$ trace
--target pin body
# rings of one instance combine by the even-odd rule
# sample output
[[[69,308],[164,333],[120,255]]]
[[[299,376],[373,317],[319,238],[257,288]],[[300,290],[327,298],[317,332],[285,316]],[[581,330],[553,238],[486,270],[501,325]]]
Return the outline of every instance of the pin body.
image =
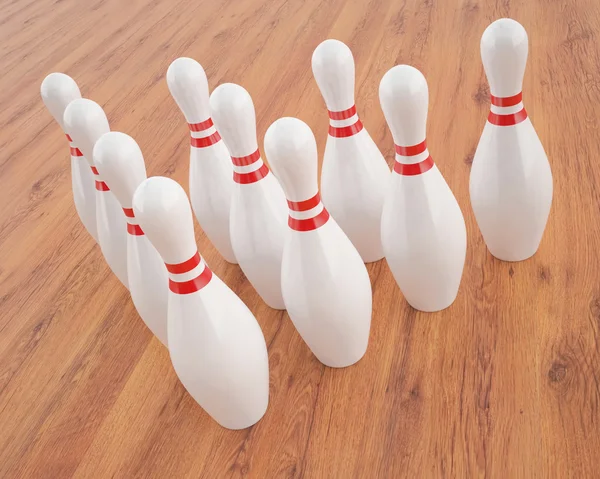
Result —
[[[287,212],[285,196],[278,182],[262,159],[258,148],[256,136],[255,112],[251,97],[241,86],[229,83],[221,85],[214,90],[210,98],[211,110],[216,124],[230,153],[234,171],[233,176],[234,188],[231,206],[230,225],[231,240],[234,252],[241,268],[250,282],[267,305],[275,309],[285,309],[281,288],[281,261],[286,230]]]
[[[200,64],[191,58],[181,57],[172,62],[167,72],[167,84],[172,95],[187,120],[190,131],[190,164],[189,177],[190,199],[196,218],[209,239],[227,262],[237,264],[231,243],[230,230],[230,215],[231,199],[234,188],[232,177],[233,173],[229,153],[211,119],[209,103],[208,82],[204,70]]]
[[[128,288],[127,269],[127,223],[121,205],[112,193],[95,165],[93,158],[93,149],[96,142],[101,136],[109,131],[109,125],[105,113],[98,104],[88,99],[76,99],[69,104],[65,111],[64,122],[67,132],[78,146],[88,161],[95,178],[96,200],[96,219],[98,238],[102,252],[110,268],[124,285]]]
[[[285,241],[282,264],[282,291],[287,310],[294,325],[315,356],[324,364],[331,367],[345,367],[356,363],[367,350],[372,310],[372,294],[370,280],[362,259],[351,242],[321,202],[317,184],[317,153],[315,139],[308,125],[295,118],[281,118],[270,126],[265,137],[265,150],[274,172],[280,180],[288,199],[289,213],[289,233]]]
[[[380,225],[382,208],[390,179],[390,170],[383,156],[358,117],[354,99],[354,83],[355,79],[354,60],[350,49],[338,40],[326,40],[317,47],[312,58],[313,73],[329,110],[330,126],[323,161],[321,176],[321,187],[324,204],[350,239],[366,263],[376,261],[384,257],[380,237]]]
[[[551,206],[553,191],[553,181],[550,167],[545,151],[523,106],[521,90],[528,51],[528,39],[524,28],[513,19],[500,19],[490,25],[485,31],[481,41],[481,52],[492,95],[491,110],[475,153],[470,176],[470,198],[477,222],[489,250],[496,258],[507,261],[520,261],[529,258],[537,251],[544,232]]]
[[[192,213],[185,192],[175,181],[166,178],[154,177],[142,182],[133,197],[133,208],[142,228],[165,261],[169,276],[168,319],[168,347],[175,371],[189,393],[211,417],[225,428],[240,429],[253,425],[264,415],[268,402],[269,376],[266,344],[260,327],[247,307],[207,266],[197,251],[193,230]]]
[[[438,311],[450,306],[457,296],[463,270],[466,252],[466,229],[463,216],[455,197],[429,154],[425,140],[428,103],[428,92],[426,80],[418,70],[407,65],[401,65],[393,68],[384,75],[380,85],[380,102],[396,144],[396,159],[391,186],[383,209],[381,231],[386,259],[396,281],[409,304],[416,309],[428,312]]]
[[[93,153],[95,165],[103,172],[103,177],[120,204],[127,219],[126,232],[128,284],[133,302],[141,318],[156,337],[166,346],[167,342],[167,320],[168,276],[166,267],[160,256],[148,239],[139,225],[132,209],[132,200],[135,190],[146,178],[146,171],[142,152],[133,138],[121,132],[107,132],[95,144]]]
[[[71,163],[71,176],[73,197],[76,210],[81,221],[90,235],[98,242],[96,219],[96,196],[94,184],[94,176],[87,161],[70,137],[66,134],[69,144]],[[41,87],[41,95],[45,105],[63,131],[65,131],[63,118],[65,109],[70,102],[81,97],[80,91],[75,81],[70,77],[62,73],[52,73],[43,80]]]

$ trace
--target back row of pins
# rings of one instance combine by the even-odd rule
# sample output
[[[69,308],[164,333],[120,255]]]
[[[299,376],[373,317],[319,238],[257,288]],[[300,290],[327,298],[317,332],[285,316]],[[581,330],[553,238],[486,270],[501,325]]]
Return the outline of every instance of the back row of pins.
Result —
[[[104,110],[92,100],[82,98],[77,84],[65,74],[53,73],[41,83],[43,101],[70,141],[73,192],[76,209],[86,229],[99,244],[109,267],[129,290],[136,309],[149,328],[168,347],[176,374],[194,399],[222,426],[234,429],[249,427],[262,417],[268,405],[269,381],[267,350],[261,328],[248,307],[209,269],[196,248],[192,211],[209,239],[228,263],[238,264],[265,303],[274,309],[286,309],[296,329],[319,361],[330,367],[348,367],[361,359],[367,350],[372,312],[372,286],[364,263],[385,258],[400,289],[412,307],[429,313],[449,307],[457,297],[465,260],[467,237],[464,219],[454,195],[432,159],[426,144],[428,85],[422,73],[407,64],[393,67],[383,76],[379,89],[380,104],[396,145],[393,172],[359,118],[354,98],[355,67],[351,50],[339,40],[326,40],[313,51],[312,70],[328,110],[330,121],[319,190],[317,144],[309,126],[297,118],[280,118],[267,129],[263,146],[272,172],[262,159],[257,142],[254,104],[246,89],[232,83],[221,84],[210,94],[202,65],[189,58],[177,58],[165,75],[171,93],[189,125],[191,145],[189,179],[190,202],[181,185],[166,177],[147,177],[142,152],[134,139],[123,133],[111,132]],[[499,19],[486,29],[481,40],[481,55],[491,91],[491,109],[473,160],[469,192],[476,219],[490,252],[501,260],[518,261],[534,255],[542,238],[552,199],[552,177],[547,157],[524,108],[521,91],[529,42],[524,28],[514,20]]]

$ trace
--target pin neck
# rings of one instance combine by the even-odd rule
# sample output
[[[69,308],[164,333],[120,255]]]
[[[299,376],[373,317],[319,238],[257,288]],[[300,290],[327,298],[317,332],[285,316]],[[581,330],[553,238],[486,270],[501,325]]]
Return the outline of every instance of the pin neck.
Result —
[[[321,201],[320,193],[318,191],[315,196],[306,200],[298,202],[287,200],[289,210],[288,224],[291,229],[295,231],[299,231],[303,232],[316,230],[327,222],[330,216],[327,210],[324,206]]]
[[[140,236],[144,235],[144,233],[140,226],[137,224],[132,223],[128,220],[127,225],[127,230],[128,234],[135,236]],[[123,208],[123,211],[126,217],[129,219],[135,218],[134,212],[132,208]]]
[[[522,91],[517,94],[509,97],[497,97],[491,94],[491,110],[488,116],[488,122],[497,126],[512,126],[522,122],[527,118],[527,113],[522,103]],[[511,108],[517,106],[519,105],[522,107],[517,111],[510,111]],[[504,112],[501,110],[505,108],[509,110]],[[493,111],[495,106],[497,110],[501,111]]]
[[[213,145],[221,140],[221,136],[220,135],[214,126],[212,119],[210,116],[207,120],[197,123],[187,123],[190,130],[190,142],[192,147],[199,148],[205,148]]]
[[[110,191],[110,190],[107,184],[99,179],[95,179],[95,188],[97,191],[101,191],[105,192],[106,191]],[[96,167],[91,165],[91,169],[93,174],[98,177],[99,173]]]
[[[183,295],[193,293],[200,290],[206,286],[212,278],[212,272],[203,261],[198,251],[189,259],[181,263],[173,264],[165,263],[167,269],[170,274],[169,283],[169,288],[172,293]],[[194,272],[192,279],[183,278],[191,272]]]
[[[416,145],[406,146],[395,145],[396,159],[394,166],[394,172],[403,176],[414,176],[422,174],[430,170],[434,165],[433,159],[429,154],[427,148],[426,139]],[[399,160],[399,156],[408,157],[412,157],[424,154],[426,154],[424,159],[415,163],[404,163]]]
[[[256,151],[249,155],[241,157],[230,157],[234,166],[233,178],[235,183],[242,184],[249,184],[254,183],[266,177],[269,173],[269,169],[266,164],[262,161],[259,149],[256,150]]]
[[[328,110],[330,120],[329,131],[329,135],[336,138],[344,138],[352,136],[358,133],[363,129],[363,125],[357,114],[356,106],[354,104],[351,108],[341,111],[334,111]]]
[[[66,134],[66,137],[70,144],[70,156],[73,157],[83,157],[83,155],[81,151],[73,144],[73,141],[70,135]]]

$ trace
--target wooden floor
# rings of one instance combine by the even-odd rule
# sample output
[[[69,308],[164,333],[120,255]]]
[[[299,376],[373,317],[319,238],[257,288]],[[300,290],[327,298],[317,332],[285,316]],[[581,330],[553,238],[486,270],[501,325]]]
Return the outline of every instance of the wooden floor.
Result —
[[[0,333],[0,478],[130,477],[383,478],[409,477],[590,478],[600,475],[600,4],[595,0],[516,1],[442,0],[223,0],[116,0],[96,1],[0,0]],[[269,345],[271,403],[265,416],[254,428],[234,432],[219,427],[187,394],[174,373],[167,352],[142,324],[125,290],[105,264],[100,251],[79,222],[71,199],[68,142],[40,101],[39,86],[46,74],[60,70],[77,79],[83,94],[104,106],[113,129],[133,135],[145,153],[149,174],[172,176],[187,188],[189,132],[168,91],[164,73],[176,56],[192,56],[205,66],[211,89],[223,81],[238,82],[251,92],[256,105],[259,145],[267,127],[280,116],[297,116],[313,127],[322,154],[329,120],[309,65],[315,45],[332,36],[347,43],[355,55],[357,107],[365,125],[391,164],[394,146],[378,102],[378,83],[394,64],[409,63],[424,71],[430,90],[428,141],[432,155],[456,195],[467,222],[469,248],[459,297],[451,308],[439,314],[420,314],[408,307],[384,260],[368,266],[374,293],[374,313],[368,354],[355,366],[339,371],[322,366],[304,345],[286,314],[268,309],[236,266],[225,264],[196,225],[200,250],[216,273],[236,291],[256,315]],[[530,53],[524,87],[526,108],[548,153],[554,176],[554,203],[539,253],[524,263],[502,263],[489,256],[476,225],[468,196],[469,167],[489,108],[489,94],[479,55],[479,40],[486,25],[505,15],[517,19],[529,32]]]

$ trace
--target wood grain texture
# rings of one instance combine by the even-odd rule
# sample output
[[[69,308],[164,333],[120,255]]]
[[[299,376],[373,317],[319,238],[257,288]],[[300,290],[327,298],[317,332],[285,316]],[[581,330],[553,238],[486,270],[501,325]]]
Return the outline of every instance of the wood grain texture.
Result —
[[[309,478],[442,477],[592,478],[600,475],[600,214],[600,4],[595,0],[518,1],[266,0],[100,0],[94,1],[0,0],[0,206],[0,478],[196,477],[305,477]],[[224,263],[196,224],[199,248],[213,269],[250,307],[262,327],[270,350],[270,409],[255,427],[241,431],[223,430],[195,404],[174,375],[167,352],[139,320],[127,292],[109,271],[99,249],[80,224],[71,198],[68,143],[40,101],[40,81],[51,71],[62,71],[76,79],[84,95],[103,105],[113,129],[133,135],[144,152],[149,174],[171,176],[187,188],[189,139],[185,122],[168,92],[164,73],[177,56],[190,56],[204,64],[211,88],[227,81],[243,84],[255,101],[260,146],[266,128],[280,116],[298,116],[314,129],[322,155],[329,121],[310,68],[312,50],[330,36],[348,43],[356,59],[356,101],[364,124],[391,164],[394,147],[378,102],[378,81],[395,64],[410,63],[424,72],[430,87],[428,143],[435,160],[457,197],[467,222],[468,246],[465,271],[458,298],[451,308],[438,314],[420,314],[407,305],[384,260],[368,266],[374,293],[374,314],[368,354],[356,365],[340,371],[323,367],[303,343],[285,313],[271,310],[259,299],[238,267]],[[539,253],[525,263],[498,262],[487,252],[467,198],[470,166],[489,106],[489,92],[479,56],[479,39],[487,24],[505,15],[519,20],[530,34],[530,53],[524,87],[526,108],[547,151],[554,175],[554,203]]]

